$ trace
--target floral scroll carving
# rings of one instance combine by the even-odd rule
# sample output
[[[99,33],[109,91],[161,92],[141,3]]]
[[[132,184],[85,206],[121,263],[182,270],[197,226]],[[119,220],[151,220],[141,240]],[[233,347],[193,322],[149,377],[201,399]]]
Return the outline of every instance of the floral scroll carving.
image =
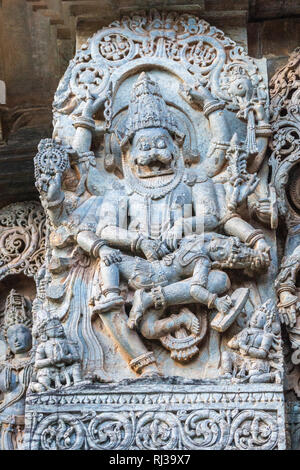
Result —
[[[62,412],[58,415],[54,413],[47,416],[40,415],[33,419],[34,433],[33,449],[48,450],[68,450],[85,448],[99,450],[172,450],[176,449],[201,450],[268,450],[280,448],[280,432],[276,419],[276,414],[266,411],[250,409],[239,410],[235,409],[226,411],[222,410],[207,409],[194,411],[188,410],[162,412],[156,411],[141,411],[103,412],[99,413],[92,411],[83,414]]]
[[[41,206],[38,202],[32,201],[31,202],[15,203],[0,209],[0,280],[8,275],[22,272],[29,277],[33,277],[44,262],[45,250],[45,243],[46,221],[45,214]]]

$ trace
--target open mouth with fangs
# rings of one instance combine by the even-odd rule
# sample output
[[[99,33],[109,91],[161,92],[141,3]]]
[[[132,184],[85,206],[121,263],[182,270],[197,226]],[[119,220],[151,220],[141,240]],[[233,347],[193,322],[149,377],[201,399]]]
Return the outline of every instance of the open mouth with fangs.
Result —
[[[155,160],[150,163],[146,165],[137,165],[137,175],[141,178],[148,178],[165,175],[169,175],[174,173],[173,162],[171,161],[168,163],[164,163],[157,160]]]

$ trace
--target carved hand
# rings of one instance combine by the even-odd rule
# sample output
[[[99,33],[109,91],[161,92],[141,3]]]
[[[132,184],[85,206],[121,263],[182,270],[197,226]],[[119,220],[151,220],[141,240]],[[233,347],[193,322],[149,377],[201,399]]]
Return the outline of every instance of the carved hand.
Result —
[[[247,182],[245,182],[240,185],[239,192],[237,199],[237,203],[238,205],[245,201],[250,194],[254,192],[259,182],[259,178],[258,178],[256,173],[254,173]]]
[[[46,192],[46,199],[49,201],[53,201],[59,199],[61,195],[61,187],[62,175],[59,171],[53,176],[47,175],[45,174],[41,175],[41,176],[37,182],[36,185],[38,189],[44,196]]]
[[[262,268],[264,268],[270,265],[270,259],[271,261],[270,252],[271,248],[270,247],[267,243],[264,238],[260,238],[255,244],[253,248],[259,251],[261,257],[260,262],[259,264],[259,260],[257,257],[256,267],[257,269]]]
[[[224,314],[228,313],[230,309],[232,306],[232,302],[230,296],[227,295],[216,299],[215,301],[215,305],[218,311]]]
[[[297,296],[296,296],[289,292],[281,292],[280,295],[280,302],[281,302],[278,307],[279,307],[279,315],[281,323],[285,324],[290,327],[293,327],[296,323],[297,318],[296,314],[298,309],[299,309],[299,304],[297,301]],[[290,303],[292,305],[288,305]],[[287,304],[287,305],[286,307],[285,304]]]
[[[119,250],[113,249],[105,245],[101,247],[99,251],[99,255],[102,260],[106,266],[109,266],[115,263],[122,261],[122,259],[121,254]]]
[[[146,239],[147,238],[143,239],[140,245],[140,248],[143,253],[148,261],[153,261],[158,260],[157,248],[157,244],[154,240]]]
[[[205,103],[214,99],[209,90],[202,85],[197,83],[197,87],[190,87],[188,84],[184,83],[185,84],[181,84],[179,88],[179,92],[182,97],[187,100],[190,98],[203,106]]]
[[[268,225],[270,225],[270,220],[273,215],[273,210],[271,200],[270,198],[264,198],[266,199],[261,199],[256,202],[253,208],[255,212],[256,217],[262,222]]]
[[[83,107],[82,116],[87,117],[92,119],[94,115],[97,111],[103,107],[104,103],[107,98],[107,91],[106,93],[101,95],[96,99],[92,96],[89,90],[90,89],[87,89],[85,106]]]
[[[60,172],[57,172],[54,177],[50,179],[47,195],[47,199],[50,200],[54,200],[58,198],[60,194],[61,190],[61,187],[62,175]]]
[[[73,363],[74,362],[73,358],[71,354],[69,354],[64,357],[63,358],[63,362],[67,365],[69,365]]]
[[[175,225],[173,227],[162,234],[162,239],[166,244],[167,246],[171,251],[172,252],[178,248],[179,241],[182,239],[182,228],[181,223],[179,227]]]
[[[263,105],[259,102],[256,102],[254,106],[254,111],[256,119],[259,122],[267,122],[267,119],[265,109]]]

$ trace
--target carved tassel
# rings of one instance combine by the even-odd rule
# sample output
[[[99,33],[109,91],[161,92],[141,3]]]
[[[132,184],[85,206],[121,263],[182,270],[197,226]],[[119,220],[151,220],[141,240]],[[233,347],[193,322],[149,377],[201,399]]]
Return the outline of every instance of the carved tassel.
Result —
[[[255,121],[254,114],[253,110],[250,109],[248,113],[247,132],[247,153],[250,155],[257,155],[258,151],[257,144],[256,146],[255,126]]]

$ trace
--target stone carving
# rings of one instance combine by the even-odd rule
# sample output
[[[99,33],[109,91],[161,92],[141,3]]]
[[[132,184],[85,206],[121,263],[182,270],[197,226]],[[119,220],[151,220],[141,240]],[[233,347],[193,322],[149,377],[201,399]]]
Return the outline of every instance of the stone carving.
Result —
[[[199,322],[194,313],[185,308],[177,315],[166,316],[166,307],[179,304],[200,302],[225,314],[233,304],[228,297],[217,299],[216,294],[226,292],[231,284],[225,274],[218,280],[218,273],[210,273],[218,285],[216,293],[205,290],[209,272],[209,261],[194,263],[178,266],[178,260],[184,254],[177,250],[179,240],[193,232],[201,234],[212,231],[221,223],[225,233],[236,236],[254,250],[252,262],[237,263],[238,267],[266,268],[269,263],[269,248],[264,239],[263,233],[244,221],[236,211],[258,187],[259,181],[255,174],[248,175],[246,158],[251,157],[248,147],[243,150],[239,145],[237,134],[231,140],[222,101],[197,81],[193,86],[184,85],[178,88],[185,100],[203,110],[216,134],[209,159],[195,174],[184,167],[183,150],[184,134],[179,128],[179,121],[167,105],[157,82],[143,71],[132,88],[125,126],[110,124],[117,139],[122,156],[121,166],[124,177],[124,187],[114,179],[119,188],[107,188],[103,199],[95,199],[95,211],[99,213],[99,221],[80,223],[80,213],[91,201],[86,191],[77,196],[71,211],[62,187],[62,172],[69,169],[68,156],[61,144],[48,140],[41,143],[35,162],[38,188],[55,232],[49,237],[54,253],[68,245],[77,245],[92,258],[100,258],[99,272],[101,299],[92,298],[93,314],[99,314],[107,329],[129,356],[134,370],[141,369],[140,360],[150,373],[158,372],[153,357],[132,332],[130,338],[122,308],[125,301],[120,294],[119,276],[129,282],[130,287],[141,289],[147,280],[136,281],[142,270],[152,277],[151,301],[143,308],[140,289],[136,293],[128,326],[133,328],[141,315],[141,333],[148,338],[159,338],[183,329],[184,340],[190,333],[196,337],[182,356],[183,362],[197,354]],[[86,86],[80,115],[76,114],[74,125],[76,129],[69,155],[71,163],[83,161],[76,166],[81,174],[77,185],[81,188],[83,178],[87,189],[90,165],[94,158],[90,151],[91,133],[95,126],[93,118],[96,108],[104,105],[104,98],[93,96],[94,88]],[[62,279],[55,281],[55,275],[67,270],[66,258],[56,254],[48,264],[53,276],[53,300],[63,296],[61,289]],[[116,339],[115,316],[122,312],[123,334]],[[265,145],[268,133],[256,132],[255,145]],[[219,173],[227,159],[229,164],[219,183],[210,178]],[[137,256],[134,271],[132,262],[125,254],[129,249]],[[190,282],[176,286],[176,282],[191,276],[195,267],[195,274]],[[242,303],[231,313],[233,321],[243,307]],[[186,250],[191,252],[193,241],[187,240]],[[266,100],[261,93],[260,106],[263,110]],[[260,110],[261,123],[266,127],[265,116]],[[101,178],[94,165],[94,178]],[[172,201],[177,201],[177,210],[172,208]],[[169,269],[160,265],[162,257]],[[51,148],[54,154],[52,163],[43,163],[51,160]],[[239,100],[229,105],[235,109]],[[163,297],[171,290],[168,301]],[[185,215],[186,207],[190,207],[190,213]],[[135,351],[127,345],[135,345]],[[235,267],[234,261],[229,267]]]
[[[196,449],[207,448],[281,448],[285,446],[279,439],[277,408],[228,406],[225,392],[225,407],[173,407],[167,413],[158,408],[139,409],[133,381],[121,400],[137,400],[120,413],[111,406],[104,410],[79,414],[77,410],[39,411],[39,396],[55,400],[63,392],[67,404],[74,394],[88,400],[89,390],[95,389],[95,400],[102,400],[102,389],[95,383],[81,393],[76,385],[88,375],[101,382],[149,380],[154,387],[176,376],[189,402],[194,392],[184,385],[193,379],[217,400],[211,387],[225,382],[227,387],[236,387],[231,381],[232,374],[252,388],[266,385],[279,391],[282,372],[280,333],[275,313],[266,300],[272,297],[276,255],[275,227],[277,219],[275,189],[268,186],[268,165],[265,155],[271,130],[268,120],[268,98],[264,81],[257,64],[219,30],[192,15],[152,12],[126,17],[100,30],[77,51],[58,87],[54,101],[54,130],[52,139],[41,140],[35,162],[36,183],[47,218],[47,245],[44,267],[37,273],[38,295],[34,305],[34,322],[38,337],[35,361],[36,372],[28,399],[30,422],[28,446],[47,449],[112,448]],[[221,358],[231,377],[222,376]],[[78,352],[70,346],[70,340],[78,347]],[[242,356],[246,346],[248,357]]]
[[[77,383],[81,381],[81,370],[80,359],[75,345],[66,339],[64,330],[59,319],[54,317],[50,318],[48,317],[36,324],[34,333],[38,342],[35,353],[35,357],[34,368],[36,373],[30,385],[31,392],[42,392],[64,386],[69,386]]]
[[[300,349],[299,334],[299,298],[297,280],[297,275],[299,268],[299,229],[300,219],[298,195],[299,173],[299,91],[298,83],[299,75],[298,69],[300,54],[297,48],[291,55],[288,64],[276,72],[270,83],[271,103],[273,136],[270,163],[272,170],[272,181],[276,189],[278,200],[278,210],[283,222],[286,226],[288,233],[285,241],[284,256],[281,261],[280,270],[276,280],[276,287],[278,298],[278,305],[281,322],[286,325],[288,331],[292,349],[291,360],[295,367],[299,364],[299,353]],[[297,374],[294,368],[293,375]],[[298,391],[298,385],[294,388]],[[297,380],[292,379],[296,384]]]
[[[0,415],[1,437],[0,446],[1,450],[23,449],[23,438],[25,422],[25,395],[31,378],[32,370],[32,361],[30,351],[32,346],[31,329],[31,319],[29,315],[29,306],[24,297],[19,294],[14,290],[11,290],[6,300],[3,325],[2,330],[7,343],[7,350],[5,360],[0,362],[0,390],[2,395],[2,399],[0,403]]]
[[[257,308],[250,319],[249,325],[231,339],[227,344],[233,351],[225,351],[223,354],[223,364],[224,378],[230,377],[234,382],[265,383],[274,381],[280,383],[282,379],[283,368],[281,348],[280,325],[276,317],[276,310],[271,300],[267,300],[262,306]]]
[[[4,278],[5,276],[22,272],[28,276],[33,277],[43,263],[45,251],[45,214],[39,203],[33,201],[29,202],[21,202],[8,205],[0,210],[0,279]]]
[[[142,380],[138,383],[132,382],[107,387],[99,385],[86,389],[55,392],[55,395],[43,394],[40,399],[35,395],[29,395],[27,402],[28,416],[27,439],[32,450],[61,450],[84,449],[107,450],[175,450],[268,450],[285,448],[284,411],[281,386],[276,384],[240,384],[238,393],[233,385],[217,386],[211,383],[209,393],[206,385],[193,383],[185,384],[185,390],[180,390],[180,381],[153,383]],[[72,403],[72,413],[68,410]],[[162,411],[163,406],[169,411]],[[59,406],[60,414],[56,411]],[[158,385],[160,391],[155,390]]]

